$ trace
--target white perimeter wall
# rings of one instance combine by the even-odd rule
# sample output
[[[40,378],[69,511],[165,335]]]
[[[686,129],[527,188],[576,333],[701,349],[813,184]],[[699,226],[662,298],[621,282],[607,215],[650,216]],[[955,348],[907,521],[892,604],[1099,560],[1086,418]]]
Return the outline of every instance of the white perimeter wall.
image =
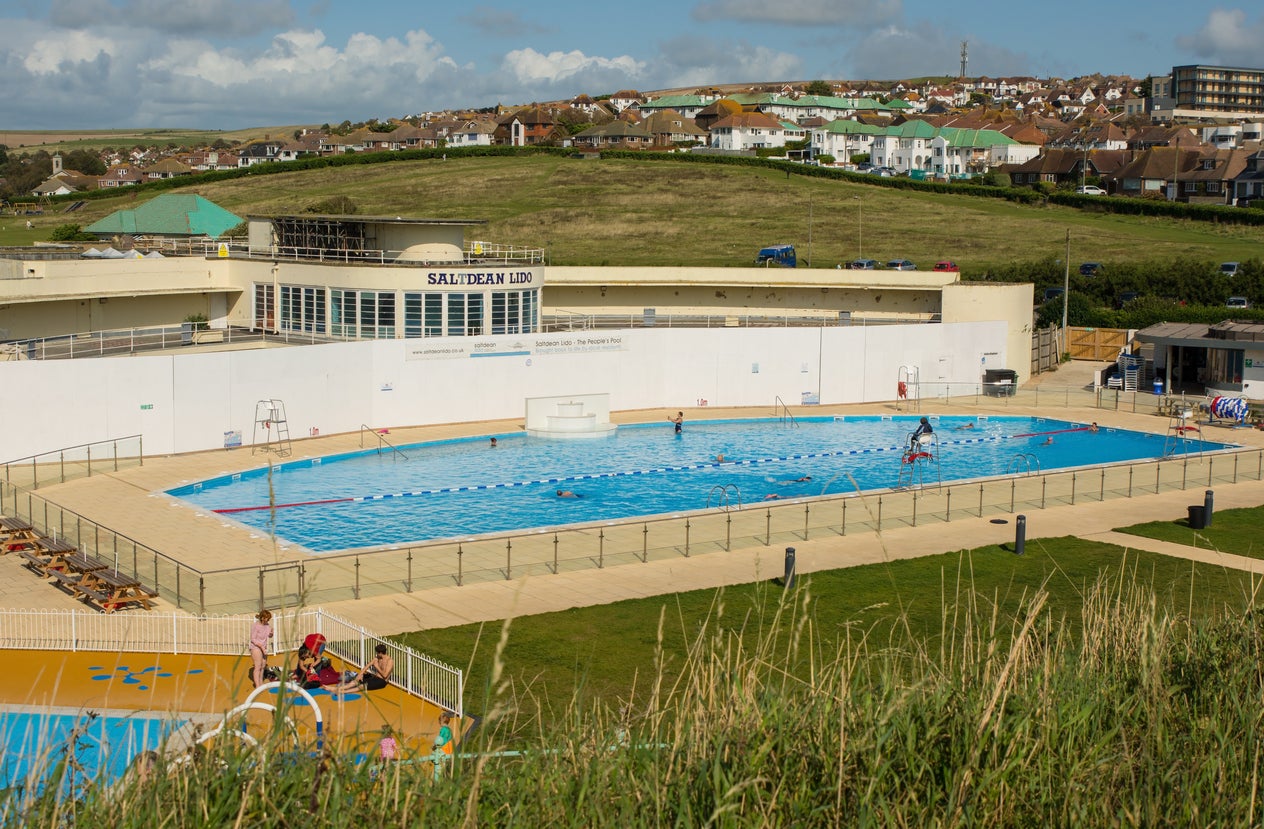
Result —
[[[898,326],[807,328],[654,329],[485,337],[377,341],[246,351],[52,361],[0,362],[0,380],[8,401],[0,430],[0,460],[11,460],[79,444],[142,433],[146,455],[223,448],[225,431],[240,430],[245,444],[252,442],[256,401],[275,397],[285,404],[292,438],[306,437],[312,427],[326,434],[384,427],[523,417],[527,397],[609,392],[611,410],[691,407],[706,399],[711,406],[771,405],[778,396],[789,405],[799,405],[805,392],[818,394],[821,404],[894,400],[899,366],[918,366],[922,382],[978,383],[983,368],[1006,366],[1006,326],[1002,321]],[[452,348],[453,356],[435,356],[440,348]]]

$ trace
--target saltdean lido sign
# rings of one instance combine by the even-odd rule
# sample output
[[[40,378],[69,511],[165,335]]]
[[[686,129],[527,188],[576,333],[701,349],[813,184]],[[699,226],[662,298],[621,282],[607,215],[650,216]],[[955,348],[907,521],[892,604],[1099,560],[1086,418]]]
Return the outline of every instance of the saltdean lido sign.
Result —
[[[433,271],[427,274],[427,284],[434,286],[503,286],[508,285],[526,287],[535,285],[535,275],[533,271],[455,271],[451,272]]]
[[[548,336],[539,338],[523,337],[490,338],[478,337],[459,337],[428,340],[410,340],[406,350],[406,360],[425,360],[498,357],[530,357],[548,355],[619,351],[628,350],[628,344],[622,335],[571,335],[563,337]]]

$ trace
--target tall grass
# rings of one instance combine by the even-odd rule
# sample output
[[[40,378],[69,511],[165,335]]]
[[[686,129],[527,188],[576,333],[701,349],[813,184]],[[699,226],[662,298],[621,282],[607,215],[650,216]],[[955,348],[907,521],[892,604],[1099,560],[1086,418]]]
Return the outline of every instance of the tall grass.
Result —
[[[572,704],[560,710],[505,681],[499,656],[489,686],[484,718],[462,743],[452,769],[435,781],[430,764],[415,758],[381,767],[332,752],[294,751],[283,728],[254,753],[233,742],[215,746],[198,759],[143,781],[136,775],[107,790],[90,786],[71,802],[48,793],[25,805],[24,825],[171,826],[833,826],[1256,825],[1259,821],[1261,654],[1264,628],[1250,608],[1255,596],[1226,597],[1220,611],[1193,623],[1122,568],[1085,589],[1075,625],[1054,614],[1043,588],[1030,589],[1014,614],[973,591],[967,579],[947,592],[941,633],[932,651],[913,633],[873,636],[875,628],[850,627],[831,652],[818,647],[820,626],[831,624],[829,608],[818,605],[807,580],[764,613],[757,609],[731,620],[722,595],[691,637],[683,671],[647,677],[632,699]],[[502,655],[510,627],[505,624],[497,651]],[[672,622],[663,611],[658,638]]]

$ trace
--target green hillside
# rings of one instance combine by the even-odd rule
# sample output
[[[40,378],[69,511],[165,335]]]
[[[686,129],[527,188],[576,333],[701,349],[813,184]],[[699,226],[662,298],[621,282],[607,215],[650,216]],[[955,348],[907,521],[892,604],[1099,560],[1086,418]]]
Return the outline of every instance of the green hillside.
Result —
[[[863,183],[793,175],[777,170],[738,166],[615,159],[585,160],[555,155],[450,158],[335,167],[205,183],[188,188],[239,215],[298,213],[336,196],[350,197],[361,214],[439,218],[484,218],[490,225],[478,233],[495,242],[547,248],[552,265],[747,266],[760,246],[792,242],[815,267],[831,267],[862,256],[882,260],[907,257],[924,269],[940,258],[957,260],[967,278],[1028,261],[1063,257],[1067,230],[1071,230],[1072,262],[1195,259],[1211,262],[1259,258],[1264,228],[1100,213],[1058,206],[1027,206],[999,200],[892,189]],[[47,238],[53,227],[70,221],[85,225],[151,194],[143,192],[92,201],[69,217],[56,213],[64,205],[53,204],[25,231],[25,216],[0,220],[0,244],[21,244]]]

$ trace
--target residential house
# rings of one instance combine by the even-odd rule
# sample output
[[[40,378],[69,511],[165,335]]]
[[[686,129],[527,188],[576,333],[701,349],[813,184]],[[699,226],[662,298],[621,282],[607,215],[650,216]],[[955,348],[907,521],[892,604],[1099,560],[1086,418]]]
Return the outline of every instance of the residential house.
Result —
[[[654,136],[641,125],[620,119],[616,119],[605,124],[595,125],[572,136],[575,147],[598,149],[607,148],[628,149],[639,149],[653,146]]]
[[[686,118],[695,119],[703,109],[714,103],[717,99],[710,95],[689,94],[683,95],[666,95],[641,102],[636,108],[641,113],[647,116],[654,113],[671,110]]]
[[[540,105],[536,104],[501,116],[498,120],[493,137],[497,144],[516,146],[527,146],[556,140],[562,137],[553,113]]]
[[[1259,150],[1248,156],[1244,170],[1235,177],[1233,184],[1233,199],[1235,204],[1242,207],[1248,207],[1254,202],[1264,200],[1264,150]]]
[[[1011,164],[998,167],[999,171],[1009,175],[1013,184],[1019,186],[1034,186],[1038,181],[1056,185],[1078,185],[1089,178],[1099,179],[1109,182],[1113,176],[1128,160],[1126,150],[1096,150],[1046,147],[1040,155],[1018,164]]]
[[[813,158],[823,155],[831,156],[839,163],[849,163],[854,156],[871,154],[873,137],[883,132],[886,128],[850,119],[837,119],[819,128],[811,130],[811,154]]]
[[[656,111],[646,117],[642,125],[651,135],[655,146],[707,145],[709,137],[707,131],[700,128],[693,119],[670,109]]]
[[[238,168],[246,168],[256,164],[276,161],[282,145],[280,141],[265,140],[249,144],[238,151]]]
[[[50,177],[33,189],[32,195],[43,196],[63,195],[93,189],[97,186],[97,177],[70,170],[63,168],[63,161],[60,154],[53,154],[52,159],[52,169]]]
[[[1037,156],[1041,150],[1039,146],[1022,144],[994,130],[973,130],[942,128],[929,142],[930,156],[916,168],[942,175],[980,174],[1000,165],[1021,163]]]
[[[1168,200],[1180,200],[1180,178],[1195,168],[1202,154],[1200,150],[1166,146],[1157,146],[1146,150],[1113,174],[1112,178],[1115,183],[1114,192],[1123,195],[1136,197],[1165,195]]]
[[[143,176],[138,167],[129,163],[122,163],[110,167],[105,174],[97,179],[98,186],[102,188],[114,188],[134,185],[142,182]]]
[[[611,95],[609,100],[611,105],[617,112],[621,112],[626,109],[640,104],[645,101],[645,96],[634,90],[621,90]]]
[[[436,140],[444,146],[457,148],[462,147],[489,146],[493,144],[496,122],[488,120],[476,120],[469,119],[457,121],[438,121],[432,124]]]
[[[1201,154],[1192,169],[1179,175],[1180,188],[1186,202],[1195,203],[1228,205],[1233,203],[1235,181],[1248,167],[1248,161],[1252,153],[1243,149],[1212,149]]]
[[[721,119],[710,127],[710,146],[714,149],[730,151],[745,151],[763,148],[783,147],[785,143],[785,129],[780,121],[768,114],[760,112],[738,112]]]
[[[141,172],[146,180],[158,180],[191,175],[193,171],[191,167],[173,158],[165,158],[151,165]]]

